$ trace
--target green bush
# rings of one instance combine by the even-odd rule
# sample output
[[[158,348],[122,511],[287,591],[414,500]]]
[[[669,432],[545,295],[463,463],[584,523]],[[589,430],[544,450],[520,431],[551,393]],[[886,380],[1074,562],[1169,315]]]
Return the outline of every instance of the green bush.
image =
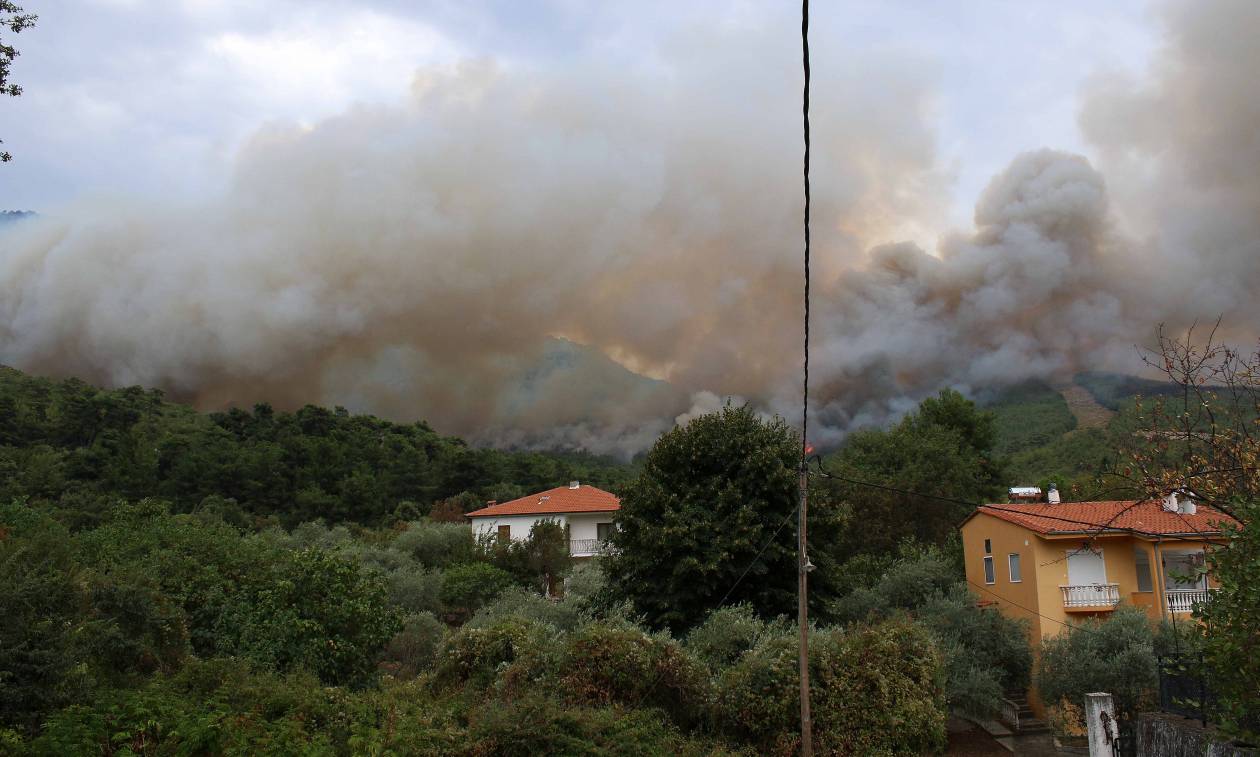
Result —
[[[1103,691],[1112,693],[1118,717],[1128,720],[1153,701],[1158,685],[1158,671],[1154,648],[1154,631],[1144,612],[1132,607],[1119,607],[1106,619],[1089,619],[1042,642],[1036,676],[1037,686],[1045,702],[1056,702],[1065,699],[1082,708],[1085,693]]]
[[[717,609],[687,635],[685,645],[688,651],[712,670],[723,670],[735,662],[746,652],[754,648],[765,638],[785,634],[788,629],[787,621],[781,618],[769,623],[760,619],[750,605],[741,604]]]
[[[815,745],[819,753],[842,755],[915,755],[943,747],[945,735],[945,712],[942,658],[929,632],[907,621],[891,621],[874,626],[811,633],[810,650],[811,695]],[[721,731],[754,745],[763,753],[790,755],[798,748],[799,682],[796,635],[786,634],[767,638],[720,676],[716,715]]]
[[[564,707],[551,700],[533,696],[509,702],[492,701],[474,713],[469,730],[471,743],[469,752],[472,757],[533,757],[537,755],[597,755],[635,757],[680,755],[718,757],[732,753],[720,744],[687,737],[675,730],[657,714],[648,711],[611,708]]]
[[[22,505],[0,507],[0,698],[0,726],[33,727],[41,715],[76,698],[83,685],[78,667],[80,650],[76,649],[76,637],[85,626],[87,605],[80,566],[74,560],[68,534],[57,524],[48,522]]]
[[[466,625],[470,627],[486,627],[508,617],[516,617],[548,625],[562,631],[571,631],[592,618],[581,601],[567,596],[558,600],[548,599],[533,591],[517,587],[508,590],[498,596],[494,601],[478,610]]]
[[[493,600],[514,584],[513,577],[505,571],[484,563],[470,563],[449,568],[443,574],[439,597],[444,608],[451,618],[461,622],[467,619],[480,608]]]
[[[659,707],[680,725],[694,725],[700,722],[712,697],[708,676],[702,665],[686,653],[678,643],[662,635],[650,635],[640,628],[629,623],[598,621],[589,624],[568,635],[559,663],[559,690],[573,702],[598,706],[612,704],[634,707]]]
[[[542,625],[518,618],[510,617],[501,620],[490,626],[478,628],[465,627],[450,635],[439,648],[436,672],[438,683],[445,685],[457,685],[467,683],[478,688],[484,688],[494,681],[501,669],[520,659],[541,656],[555,643],[554,631]]]
[[[914,611],[914,617],[934,634],[941,646],[945,661],[947,699],[951,707],[978,717],[993,717],[1000,711],[1004,692],[1011,690],[1026,690],[1030,679],[1032,660],[1025,622],[997,612],[976,608],[974,596],[963,586],[957,586],[947,594],[931,599]]]
[[[418,565],[411,564],[388,573],[386,577],[390,602],[409,613],[429,612],[438,615],[443,612],[444,606],[441,597],[444,578],[441,572]]]
[[[424,612],[411,615],[404,619],[403,627],[386,646],[385,659],[391,666],[395,675],[401,678],[413,677],[423,670],[427,670],[433,665],[439,648],[447,633],[447,627],[431,613]]]
[[[220,634],[235,652],[264,667],[282,672],[303,668],[314,673],[327,684],[363,685],[372,679],[379,654],[401,626],[401,616],[397,609],[388,605],[385,585],[380,576],[333,554],[315,548],[292,553],[270,566],[269,579],[250,591],[235,595],[224,614]]]
[[[424,566],[432,568],[441,568],[472,561],[474,554],[474,542],[469,525],[421,520],[409,523],[406,530],[398,534],[390,544],[391,548],[407,555]]]

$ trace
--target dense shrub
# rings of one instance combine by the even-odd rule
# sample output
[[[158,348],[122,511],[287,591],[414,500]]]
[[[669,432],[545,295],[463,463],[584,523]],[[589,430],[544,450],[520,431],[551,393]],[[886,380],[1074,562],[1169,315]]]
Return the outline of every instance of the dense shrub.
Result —
[[[141,689],[106,691],[89,703],[69,708],[49,718],[42,733],[25,751],[43,755],[96,754],[192,755],[197,754],[250,755],[406,754],[433,757],[458,753],[464,740],[458,728],[433,707],[422,691],[411,688],[356,692],[322,686],[309,674],[281,676],[259,672],[238,661],[193,662],[173,678],[157,677]]]
[[[932,599],[913,612],[915,618],[935,635],[944,655],[946,674],[946,696],[951,707],[979,717],[992,716],[999,712],[1004,691],[1025,690],[1029,683],[1033,658],[1028,642],[1026,623],[998,612],[976,608],[974,596],[963,586],[957,586],[947,594]]]
[[[535,592],[526,589],[512,588],[499,595],[494,601],[478,610],[468,622],[466,627],[486,627],[508,617],[520,618],[548,625],[562,631],[570,631],[591,620],[591,616],[580,599],[567,596],[558,600],[548,599]]]
[[[442,572],[411,564],[399,568],[386,574],[390,602],[410,613],[429,612],[439,616],[443,611],[444,607],[441,596],[444,579]]]
[[[686,649],[712,670],[722,670],[734,663],[746,652],[754,648],[764,639],[770,636],[780,636],[788,631],[787,620],[780,618],[770,624],[758,617],[752,607],[746,603],[717,609],[688,634],[685,640]]]
[[[678,643],[664,636],[650,635],[640,628],[629,623],[596,621],[568,635],[559,663],[559,690],[574,702],[593,705],[619,704],[632,707],[647,706],[659,707],[681,725],[694,725],[700,721],[711,697],[708,676],[702,665],[687,654]]]
[[[929,633],[908,621],[892,621],[875,626],[812,633],[810,648],[811,693],[815,744],[820,753],[842,755],[912,755],[940,748],[944,743],[945,710],[942,659]],[[793,633],[768,638],[746,654],[720,677],[716,713],[721,731],[751,743],[763,753],[790,755],[798,748],[798,691],[797,642]]]
[[[301,668],[315,673],[322,681],[332,684],[362,685],[372,678],[380,651],[401,627],[400,612],[387,604],[385,583],[379,576],[333,554],[314,548],[291,553],[270,567],[269,580],[234,597],[224,615],[220,633],[235,652],[264,667],[282,672]]]
[[[469,731],[471,741],[470,754],[476,757],[533,757],[537,755],[598,755],[631,757],[689,755],[715,757],[726,754],[734,754],[721,745],[683,736],[654,712],[614,708],[565,707],[538,695],[507,702],[495,701],[487,704],[474,715]]]
[[[74,637],[84,626],[87,600],[81,584],[81,568],[75,563],[67,533],[57,525],[43,521],[22,505],[0,506],[0,692],[0,725],[33,726],[42,714],[74,699],[81,684],[75,671],[79,660]]]
[[[1144,612],[1133,607],[1120,607],[1105,619],[1091,619],[1042,642],[1036,678],[1037,686],[1045,701],[1056,702],[1064,698],[1081,707],[1086,693],[1100,691],[1110,692],[1113,696],[1118,717],[1129,719],[1152,701],[1158,687],[1158,673],[1153,629]]]
[[[494,599],[514,584],[512,576],[503,570],[484,563],[471,563],[450,568],[443,573],[439,598],[445,610],[450,617],[458,621],[465,621],[480,608]]]
[[[407,555],[422,565],[433,568],[444,568],[452,565],[469,562],[473,559],[475,545],[468,522],[446,523],[423,520],[409,523],[405,531],[398,534],[390,544],[392,548]]]
[[[401,678],[412,677],[433,665],[439,648],[448,632],[447,627],[431,613],[423,612],[407,616],[404,620],[402,628],[390,641],[386,647],[385,658],[395,675]]]
[[[525,657],[542,655],[554,641],[554,631],[543,625],[518,618],[505,618],[489,626],[479,628],[465,627],[450,635],[439,648],[436,672],[438,682],[447,685],[468,683],[476,687],[484,687],[492,683],[501,668]]]

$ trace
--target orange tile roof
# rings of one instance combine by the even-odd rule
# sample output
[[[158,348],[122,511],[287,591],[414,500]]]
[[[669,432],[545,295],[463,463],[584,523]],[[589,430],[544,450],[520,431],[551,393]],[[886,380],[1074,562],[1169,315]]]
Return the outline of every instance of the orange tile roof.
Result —
[[[575,489],[565,486],[559,487],[506,502],[492,505],[467,513],[466,518],[498,516],[619,511],[619,498],[611,493],[590,485],[581,485]]]
[[[1220,535],[1220,523],[1238,523],[1233,518],[1209,506],[1198,504],[1195,515],[1163,511],[1161,501],[1130,501],[1102,501],[1053,504],[998,504],[981,506],[975,510],[1025,527],[1041,534],[1071,534],[1097,530],[1104,525],[1109,529],[1136,532],[1147,535],[1191,534]]]

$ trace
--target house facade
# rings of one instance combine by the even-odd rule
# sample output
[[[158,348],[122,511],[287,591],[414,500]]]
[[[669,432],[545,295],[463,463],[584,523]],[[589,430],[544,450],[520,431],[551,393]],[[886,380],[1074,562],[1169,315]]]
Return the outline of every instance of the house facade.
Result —
[[[983,604],[1028,623],[1030,642],[1035,647],[1042,639],[1056,635],[1085,618],[1107,616],[1122,604],[1142,608],[1153,622],[1162,619],[1190,622],[1194,604],[1209,601],[1216,585],[1201,569],[1209,552],[1227,543],[1220,526],[1233,520],[1220,511],[1174,493],[1163,500],[1057,503],[1057,492],[1051,491],[1050,502],[985,505],[974,510],[960,526],[968,586]]]
[[[615,517],[620,505],[616,495],[593,486],[574,481],[567,486],[555,488],[502,503],[490,503],[485,507],[467,514],[476,538],[527,539],[535,522],[552,519],[568,531],[570,555],[576,558],[590,558],[604,551],[608,537],[615,526]]]

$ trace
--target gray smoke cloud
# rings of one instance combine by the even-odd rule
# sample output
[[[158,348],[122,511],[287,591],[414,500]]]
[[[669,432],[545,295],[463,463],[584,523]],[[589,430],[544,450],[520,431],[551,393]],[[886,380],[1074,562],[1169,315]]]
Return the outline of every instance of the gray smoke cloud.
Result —
[[[337,403],[403,420],[425,417],[441,430],[507,446],[568,446],[625,454],[643,448],[670,425],[736,396],[793,420],[799,416],[801,305],[798,62],[767,44],[788,30],[722,28],[636,71],[521,69],[482,60],[419,72],[409,97],[396,107],[362,106],[309,128],[273,124],[242,149],[229,193],[197,206],[93,201],[11,228],[0,235],[0,361],[25,369],[106,383],[155,385],[206,408],[260,401]],[[1256,125],[1255,52],[1244,42],[1260,25],[1250,4],[1220,1],[1170,13],[1168,50],[1138,86],[1099,79],[1087,94],[1081,123],[1104,157],[1108,181],[1083,158],[1046,149],[1018,156],[978,199],[973,232],[945,234],[933,256],[911,243],[872,245],[939,226],[948,177],[934,155],[930,82],[903,61],[820,58],[815,67],[814,211],[815,215],[814,437],[829,444],[857,425],[886,421],[943,385],[971,390],[1093,367],[1132,365],[1132,348],[1157,322],[1250,311],[1258,262],[1256,130],[1216,121],[1226,115]],[[1215,25],[1229,29],[1238,57],[1206,44]],[[1177,278],[1192,276],[1212,291],[1182,300]],[[1118,208],[1109,204],[1108,187],[1119,181]],[[1171,184],[1145,191],[1152,175]]]

